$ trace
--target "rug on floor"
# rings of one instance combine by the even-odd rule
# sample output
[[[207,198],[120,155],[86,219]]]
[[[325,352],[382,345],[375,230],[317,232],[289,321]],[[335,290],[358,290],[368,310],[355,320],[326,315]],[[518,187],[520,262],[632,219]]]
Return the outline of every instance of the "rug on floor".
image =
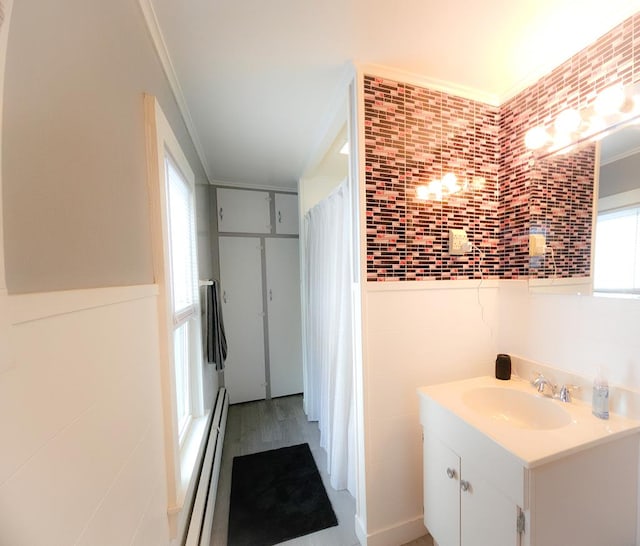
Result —
[[[339,525],[308,444],[297,445],[233,458],[228,534],[228,546],[268,546],[330,527]]]

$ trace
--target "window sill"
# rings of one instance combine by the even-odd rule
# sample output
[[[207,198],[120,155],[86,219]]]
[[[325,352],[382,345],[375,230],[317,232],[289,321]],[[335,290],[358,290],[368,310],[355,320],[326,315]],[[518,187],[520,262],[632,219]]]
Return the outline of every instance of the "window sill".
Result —
[[[197,485],[198,469],[204,455],[204,450],[206,446],[206,438],[207,426],[210,416],[210,412],[201,417],[191,419],[188,430],[185,435],[180,451],[180,476],[179,489],[175,505],[169,507],[168,513],[170,518],[170,526],[173,530],[177,528],[178,518],[184,507],[187,500],[192,497]]]

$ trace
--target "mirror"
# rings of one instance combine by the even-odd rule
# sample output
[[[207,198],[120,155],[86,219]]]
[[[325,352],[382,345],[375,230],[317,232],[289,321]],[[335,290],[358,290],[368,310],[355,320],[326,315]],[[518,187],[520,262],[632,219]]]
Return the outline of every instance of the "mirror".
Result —
[[[530,234],[532,238],[529,261],[529,288],[532,293],[592,294],[622,297],[640,297],[640,121],[636,118],[609,131],[596,143],[590,142],[566,153],[550,155],[536,160],[530,171]]]

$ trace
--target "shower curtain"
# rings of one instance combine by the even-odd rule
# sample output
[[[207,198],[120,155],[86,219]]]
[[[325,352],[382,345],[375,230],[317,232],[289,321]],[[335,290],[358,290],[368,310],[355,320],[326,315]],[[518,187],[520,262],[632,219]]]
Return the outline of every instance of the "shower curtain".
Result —
[[[306,303],[305,307],[306,347],[306,368],[304,390],[306,414],[309,420],[318,421],[321,435],[320,444],[326,451],[331,485],[335,489],[347,489],[355,496],[355,459],[353,378],[351,272],[351,227],[348,183],[344,181],[338,188],[305,215],[305,273]]]

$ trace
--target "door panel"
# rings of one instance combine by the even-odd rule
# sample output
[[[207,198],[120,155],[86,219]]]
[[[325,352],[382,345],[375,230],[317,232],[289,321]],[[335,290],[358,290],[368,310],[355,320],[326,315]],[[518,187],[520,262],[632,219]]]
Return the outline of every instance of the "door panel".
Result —
[[[267,302],[268,312],[270,379],[271,396],[276,397],[303,392],[302,375],[301,318],[298,239],[270,238],[265,241],[266,249]]]
[[[425,525],[430,533],[440,546],[460,546],[460,460],[457,454],[450,449],[432,434],[425,430],[424,435],[424,519]]]
[[[224,321],[228,347],[228,355],[225,365],[224,378],[225,384],[229,391],[230,403],[236,403],[266,398],[266,391],[262,283],[262,265],[260,239],[249,237],[219,237],[219,245],[221,280],[221,293]]]
[[[468,464],[466,457],[462,462],[462,477],[471,485],[467,491],[461,491],[460,501],[462,518],[461,541],[461,546],[486,546],[490,544],[498,546],[515,546],[519,544],[519,538],[517,530],[517,521],[518,509],[516,504],[485,480],[481,473],[477,471],[473,464]]]
[[[217,216],[219,232],[248,233],[271,233],[269,192],[218,188],[216,193],[217,199]]]
[[[275,193],[275,205],[276,217],[275,219],[276,233],[281,234],[298,234],[299,230],[299,224],[298,197],[294,194],[283,194]]]

